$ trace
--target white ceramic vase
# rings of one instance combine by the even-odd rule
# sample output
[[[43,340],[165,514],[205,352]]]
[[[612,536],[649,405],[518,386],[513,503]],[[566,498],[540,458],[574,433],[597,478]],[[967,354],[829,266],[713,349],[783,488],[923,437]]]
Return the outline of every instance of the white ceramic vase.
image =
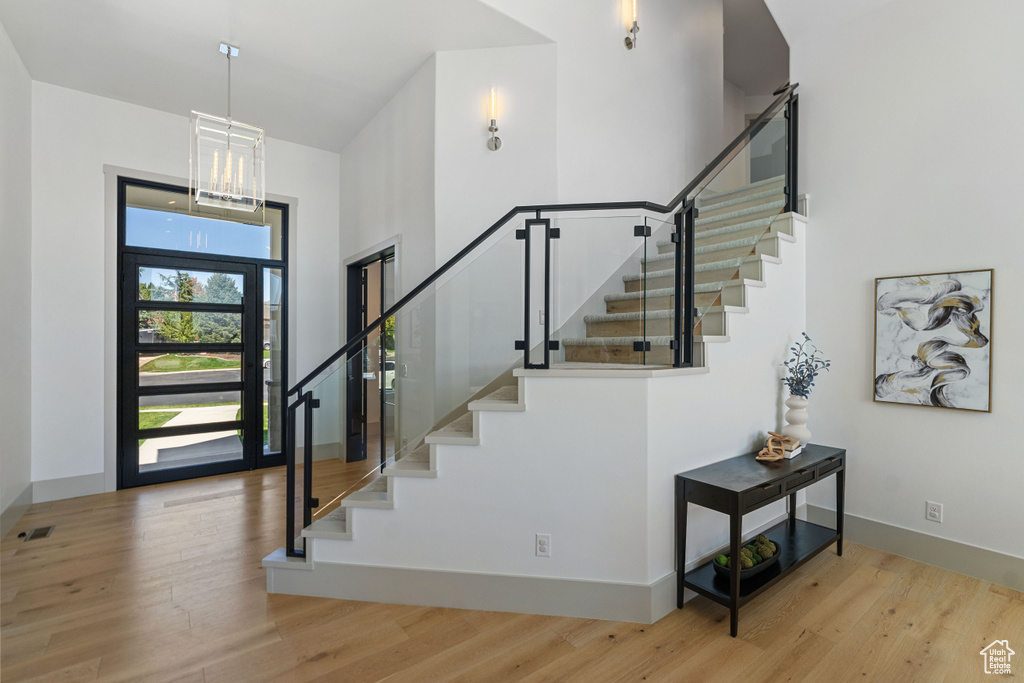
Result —
[[[801,444],[808,444],[811,438],[811,432],[807,429],[806,424],[809,418],[806,409],[809,402],[808,399],[792,395],[784,402],[789,409],[785,415],[786,425],[782,428],[781,433],[785,435],[794,437],[800,440]]]

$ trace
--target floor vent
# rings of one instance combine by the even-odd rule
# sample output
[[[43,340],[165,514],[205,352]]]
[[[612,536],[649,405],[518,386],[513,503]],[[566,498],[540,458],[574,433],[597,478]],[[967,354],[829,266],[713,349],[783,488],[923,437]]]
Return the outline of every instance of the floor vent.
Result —
[[[54,526],[50,526],[42,527],[30,530],[27,534],[25,541],[29,541],[49,537],[54,529]]]

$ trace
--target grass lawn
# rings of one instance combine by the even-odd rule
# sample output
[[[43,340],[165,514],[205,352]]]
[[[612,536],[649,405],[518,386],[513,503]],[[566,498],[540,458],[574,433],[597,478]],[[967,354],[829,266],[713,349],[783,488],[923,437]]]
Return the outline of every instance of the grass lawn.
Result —
[[[169,354],[154,359],[146,363],[140,368],[140,372],[173,372],[216,369],[240,368],[240,360],[228,360],[218,357]]]
[[[177,411],[168,411],[166,412],[139,412],[139,429],[148,429],[160,427],[180,413]]]
[[[172,418],[179,414],[179,411],[169,411],[165,412],[139,412],[139,429],[148,429],[161,427]],[[139,442],[140,447],[146,440],[142,438]]]

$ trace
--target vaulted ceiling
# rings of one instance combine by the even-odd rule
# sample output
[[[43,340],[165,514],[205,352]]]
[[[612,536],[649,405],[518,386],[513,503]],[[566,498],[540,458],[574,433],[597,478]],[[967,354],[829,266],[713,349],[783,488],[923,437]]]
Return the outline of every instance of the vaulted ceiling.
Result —
[[[763,0],[723,0],[724,46],[724,66],[725,78],[749,95],[768,95],[787,81],[789,70],[789,47]]]
[[[435,52],[551,42],[546,37],[476,0],[301,0],[45,0],[0,0],[0,19],[32,79],[185,116],[193,109],[219,115],[226,114],[227,63],[218,50],[221,41],[240,46],[240,56],[232,61],[232,117],[263,127],[271,137],[339,152],[406,81]]]

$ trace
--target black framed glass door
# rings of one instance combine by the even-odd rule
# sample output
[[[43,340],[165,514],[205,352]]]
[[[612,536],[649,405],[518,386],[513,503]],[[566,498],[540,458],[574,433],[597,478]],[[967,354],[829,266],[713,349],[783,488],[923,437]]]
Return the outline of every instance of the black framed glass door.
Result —
[[[220,258],[214,260],[125,253],[122,260],[121,387],[121,486],[127,487],[250,469],[263,464],[265,384],[261,382],[264,368],[263,318],[260,269],[254,263]]]
[[[288,205],[267,201],[262,211],[251,214],[194,205],[185,187],[121,177],[118,183],[118,488],[284,464],[284,395],[288,379]]]

